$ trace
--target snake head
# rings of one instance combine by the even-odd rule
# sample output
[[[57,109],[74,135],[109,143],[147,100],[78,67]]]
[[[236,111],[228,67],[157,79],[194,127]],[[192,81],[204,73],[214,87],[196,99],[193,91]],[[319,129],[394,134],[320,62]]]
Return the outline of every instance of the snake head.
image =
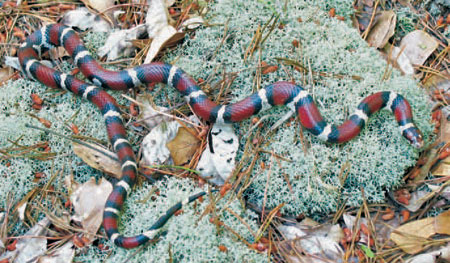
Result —
[[[421,132],[417,127],[413,126],[403,131],[403,135],[414,147],[418,149],[422,148],[424,144],[423,137],[422,133]]]

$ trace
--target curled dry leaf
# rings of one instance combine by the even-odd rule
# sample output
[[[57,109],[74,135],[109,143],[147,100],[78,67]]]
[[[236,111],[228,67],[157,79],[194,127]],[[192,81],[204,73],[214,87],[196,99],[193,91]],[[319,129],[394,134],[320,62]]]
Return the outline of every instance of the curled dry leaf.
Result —
[[[432,171],[431,171],[433,175],[438,176],[450,176],[450,156],[447,156],[447,157],[440,161]],[[445,143],[450,142],[450,122],[446,119],[448,118],[441,118],[440,123],[440,129],[439,136],[437,140]]]
[[[61,21],[65,25],[72,27],[76,27],[82,30],[92,29],[95,32],[108,32],[111,30],[111,26],[104,19],[99,16],[92,13],[85,7],[82,7],[75,10],[70,11],[65,13]]]
[[[395,201],[409,210],[409,211],[414,212],[418,211],[423,204],[431,198],[434,196],[427,191],[416,191],[411,193],[411,198],[406,203],[399,200],[401,198],[394,198]]]
[[[175,138],[171,141],[166,144],[167,148],[169,149],[170,153],[175,165],[183,165],[189,162],[200,145],[200,140],[193,134],[197,134],[196,133],[195,129],[191,128],[180,127]]]
[[[361,33],[366,30],[369,26],[370,23],[372,23],[376,22],[379,16],[382,9],[380,5],[376,5],[376,10],[374,10],[374,1],[372,0],[356,0],[355,3],[354,7],[356,10],[353,20],[354,23],[360,31]],[[372,16],[374,12],[375,11],[374,17],[372,22]]]
[[[73,142],[72,146],[74,153],[79,157],[87,164],[95,169],[99,170],[120,179],[122,175],[120,163],[117,160],[117,155],[104,147],[99,145],[85,142],[90,147]]]
[[[238,139],[231,124],[214,124],[211,130],[208,140],[208,144],[201,157],[196,170],[200,171],[202,177],[209,180],[212,183],[218,185],[222,185],[232,173],[235,166],[235,157],[239,146]]]
[[[419,220],[408,223],[400,226],[395,231],[391,233],[390,238],[392,240],[405,252],[410,254],[414,254],[418,253],[423,250],[423,246],[428,238],[432,236],[436,233],[450,235],[450,210],[447,211],[442,213],[436,217],[432,217]]]
[[[382,53],[394,66],[395,67],[399,69],[406,75],[413,75],[414,73],[414,68],[406,54],[398,47],[392,46],[388,44],[386,44],[384,49]]]
[[[194,29],[204,23],[203,18],[199,16],[191,17],[183,22],[178,29],[175,28],[169,24],[170,17],[169,19],[167,12],[167,7],[172,3],[168,3],[162,0],[153,0],[149,2],[149,10],[146,17],[146,24],[149,37],[153,39],[148,52],[144,61],[144,63],[150,63],[163,48],[174,45],[184,38],[185,33],[184,30],[189,29]]]
[[[106,40],[105,45],[98,49],[97,54],[101,57],[107,55],[107,61],[114,60],[122,56],[126,56],[130,55],[134,52],[135,48],[132,41],[138,38],[141,34],[145,33],[145,25],[140,25],[130,29],[116,31],[111,33]]]
[[[73,205],[76,214],[72,216],[72,219],[81,222],[82,227],[89,233],[85,235],[91,242],[94,238],[96,233],[101,225],[103,212],[106,201],[113,188],[111,183],[102,177],[97,185],[95,178],[92,177],[91,179],[83,184],[78,186],[70,196],[70,199]]]
[[[102,12],[107,9],[113,6],[114,6],[115,0],[88,0],[89,4],[98,11],[101,12]]]
[[[440,186],[436,185],[432,185],[428,184],[426,185],[434,192],[441,192],[441,196],[450,201],[450,186],[449,184],[445,184]]]
[[[70,241],[64,244],[64,245],[53,250],[52,251],[52,252],[47,255],[40,257],[38,263],[56,263],[69,262],[73,262],[73,261],[75,254],[75,249],[73,243]]]
[[[142,150],[142,158],[139,164],[142,166],[146,165],[161,164],[167,163],[170,156],[170,152],[165,145],[170,141],[174,139],[181,124],[175,121],[169,122],[163,122],[151,130],[149,134],[144,137],[141,148]]]
[[[158,32],[158,34],[154,37],[149,49],[149,50],[144,61],[145,65],[147,63],[153,62],[152,61],[163,47],[164,47],[166,42],[170,41],[177,33],[177,30],[171,26],[167,25],[167,26],[161,28]],[[179,39],[179,36],[177,36],[177,39]]]
[[[149,37],[153,39],[146,57],[144,63],[149,63],[152,61],[164,44],[167,41],[174,35],[177,33],[177,30],[169,24],[169,20],[168,15],[166,10],[167,8],[164,0],[154,0],[149,3],[149,10],[146,16],[146,22],[147,30]]]
[[[437,250],[431,251],[427,253],[417,255],[407,260],[405,263],[435,263],[438,258],[443,260],[443,262],[447,262],[450,261],[450,243],[448,243],[448,245]]]
[[[389,10],[387,11],[382,11],[376,22],[373,26],[369,32],[367,37],[367,41],[369,45],[377,48],[381,48],[385,46],[389,39],[389,38],[393,36],[396,23],[396,16],[395,11]]]
[[[13,69],[10,67],[3,67],[1,68],[0,69],[0,86],[6,81],[11,78],[11,77],[14,73]]]
[[[38,190],[35,188],[34,188],[28,192],[16,205],[18,214],[21,221],[25,221],[25,213],[29,200],[35,195]]]
[[[140,121],[144,122],[147,126],[148,128],[152,129],[160,124],[160,123],[165,122],[170,120],[170,117],[166,115],[161,114],[160,112],[167,112],[168,108],[164,107],[155,106],[150,103],[150,99],[145,96],[139,96],[138,95],[137,100],[139,107],[139,112],[140,112],[137,118]]]
[[[187,29],[191,30],[196,28],[204,24],[204,19],[200,16],[194,16],[196,17],[191,17],[183,22],[181,25],[182,30],[183,29]]]
[[[47,250],[47,229],[50,224],[50,220],[46,217],[45,217],[24,234],[25,238],[19,239],[16,245],[16,249],[12,251],[8,251],[0,256],[0,261],[5,260],[11,260],[8,262],[22,263],[35,262],[34,260],[41,255],[43,255]]]
[[[427,33],[421,30],[416,30],[411,32],[405,36],[402,40],[400,44],[400,48],[404,50],[405,55],[408,57],[412,64],[417,65],[422,65],[438,46],[438,42],[432,37]]]
[[[344,253],[338,242],[344,237],[343,232],[339,225],[332,225],[328,224],[322,225],[317,224],[313,225],[310,224],[311,220],[305,218],[302,222],[292,226],[283,225],[278,227],[279,231],[289,240],[295,240],[292,242],[282,242],[279,249],[281,251],[296,251],[292,253],[284,252],[289,256],[290,262],[309,262],[313,263],[334,262],[338,262],[342,257]]]

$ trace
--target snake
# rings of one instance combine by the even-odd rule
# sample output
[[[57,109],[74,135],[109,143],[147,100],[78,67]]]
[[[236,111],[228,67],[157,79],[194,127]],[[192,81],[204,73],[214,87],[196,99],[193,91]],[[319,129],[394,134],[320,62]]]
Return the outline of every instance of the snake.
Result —
[[[385,108],[393,113],[403,136],[416,148],[422,148],[424,141],[421,132],[414,123],[411,105],[402,95],[391,91],[381,91],[368,96],[359,103],[355,111],[340,126],[327,123],[321,115],[311,95],[300,86],[292,82],[281,81],[270,84],[242,100],[228,105],[217,104],[209,99],[193,78],[176,66],[160,62],[149,63],[118,71],[110,71],[103,68],[91,55],[76,32],[70,27],[60,24],[50,24],[42,27],[27,37],[18,50],[18,56],[22,73],[26,77],[37,81],[49,87],[71,92],[86,99],[96,105],[103,116],[109,140],[112,148],[116,153],[121,166],[122,177],[115,184],[106,202],[103,214],[103,226],[107,236],[113,244],[125,248],[134,248],[156,239],[169,219],[184,206],[206,194],[202,191],[177,203],[168,210],[149,228],[140,234],[128,237],[119,233],[118,224],[123,204],[135,183],[138,172],[135,155],[127,138],[121,111],[116,100],[103,89],[124,90],[152,83],[164,83],[179,91],[195,114],[204,120],[215,124],[239,122],[275,105],[285,105],[295,112],[302,126],[309,132],[325,142],[332,143],[345,143],[359,134],[372,114]],[[80,80],[70,74],[64,73],[43,65],[40,61],[42,54],[50,49],[61,45],[70,54],[74,63],[91,83]]]

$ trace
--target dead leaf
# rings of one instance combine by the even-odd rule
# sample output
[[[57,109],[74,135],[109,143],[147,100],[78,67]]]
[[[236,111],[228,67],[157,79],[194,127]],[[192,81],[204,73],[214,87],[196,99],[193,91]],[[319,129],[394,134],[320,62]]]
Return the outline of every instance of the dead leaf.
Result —
[[[168,160],[170,160],[170,152],[166,146],[167,142],[172,141],[177,134],[180,124],[176,121],[172,121],[168,122],[162,122],[157,126],[151,129],[150,133],[145,136],[143,140],[141,145],[142,153],[142,157],[140,161],[140,166],[159,164],[163,164],[168,163]]]
[[[35,258],[39,256],[44,254],[47,250],[47,229],[50,224],[50,220],[46,217],[45,217],[24,234],[25,238],[20,238],[16,245],[16,249],[12,251],[8,251],[0,256],[0,260],[11,259],[7,262],[23,263],[34,262]]]
[[[12,68],[10,67],[4,67],[0,68],[0,86],[6,81],[10,79],[14,72]]]
[[[111,31],[111,25],[107,22],[101,17],[90,12],[86,7],[82,7],[75,10],[72,10],[65,13],[61,21],[62,24],[73,27],[76,27],[82,30],[92,29],[95,32],[107,32]]]
[[[399,226],[395,231],[391,233],[390,238],[392,240],[405,252],[411,254],[415,254],[422,251],[424,241],[436,233],[434,224],[435,222],[435,218],[427,218],[415,221]]]
[[[56,263],[69,262],[73,262],[73,261],[75,254],[75,250],[72,241],[68,242],[62,246],[57,248],[47,255],[43,256],[38,259],[37,263]]]
[[[235,166],[235,159],[239,145],[239,140],[235,133],[232,125],[228,124],[214,124],[211,130],[211,136],[208,137],[210,147],[206,147],[197,166],[197,170],[200,172],[202,177],[217,185],[222,185],[231,176]]]
[[[104,147],[97,144],[87,143],[90,147],[85,146],[74,142],[72,145],[74,153],[79,157],[87,164],[95,169],[99,170],[120,179],[122,175],[120,163],[117,160],[117,155]]]
[[[165,43],[175,35],[177,31],[173,26],[169,25],[169,17],[167,13],[167,9],[166,4],[163,0],[154,0],[149,3],[149,10],[146,16],[146,24],[147,30],[149,37],[153,39],[150,46],[149,50],[143,63],[150,63],[154,59]]]
[[[436,229],[436,233],[447,235],[450,235],[450,210],[447,211],[440,214],[436,217],[436,225],[435,223]]]
[[[200,141],[197,137],[192,134],[196,133],[195,129],[191,128],[180,127],[176,136],[173,140],[167,143],[166,145],[170,152],[170,154],[173,160],[175,165],[182,165],[187,163],[192,157],[200,145]]]
[[[170,41],[172,37],[176,37],[177,30],[173,27],[169,25],[167,25],[159,30],[157,34],[154,36],[153,41],[152,41],[148,52],[144,61],[144,64],[150,63],[156,56],[159,52],[165,45],[165,43]]]
[[[434,196],[427,191],[415,191],[411,193],[411,197],[409,200],[409,201],[408,205],[398,202],[397,203],[407,208],[409,211],[414,212],[418,211],[421,206],[427,201]],[[395,199],[394,199],[394,200],[398,201]]]
[[[436,217],[432,217],[419,220],[415,221],[402,225],[392,232],[390,237],[401,249],[407,253],[411,254],[415,254],[420,252],[423,248],[424,241],[436,233],[450,235],[450,210],[447,211],[442,213]]]
[[[450,201],[450,181],[446,181],[448,182],[444,184],[439,186],[437,185],[433,185],[427,184],[428,188],[429,188],[434,192],[438,192],[442,191],[440,195],[441,196]]]
[[[90,234],[84,235],[92,242],[98,230],[101,225],[103,217],[103,212],[106,201],[113,188],[110,182],[103,178],[101,178],[97,185],[95,178],[92,178],[74,190],[70,197],[71,202],[73,205],[75,212],[71,219],[81,222],[82,227]]]
[[[433,169],[432,174],[435,176],[450,176],[450,156],[441,161],[437,164],[437,168]]]
[[[382,11],[377,21],[370,30],[366,39],[370,46],[378,48],[381,48],[385,46],[389,39],[394,34],[394,30],[396,25],[396,13],[391,10],[387,11]]]
[[[183,40],[184,40],[186,33],[184,32],[176,32],[175,34],[166,41],[164,43],[160,50],[166,48],[174,47],[175,46],[181,42]]]
[[[135,50],[135,48],[132,41],[135,40],[144,33],[146,29],[144,25],[139,25],[129,29],[119,30],[115,31],[110,34],[105,42],[104,46],[100,47],[96,53],[101,57],[107,55],[107,60],[109,61],[114,60],[118,58],[123,56],[125,57],[131,55]]]
[[[450,243],[448,243],[447,246],[441,247],[440,249],[427,252],[428,253],[418,255],[411,258],[406,261],[405,263],[435,263],[438,258],[440,259],[439,262],[448,262],[450,259]]]
[[[89,4],[98,11],[101,12],[102,12],[107,9],[113,6],[114,6],[115,0],[88,0]]]
[[[427,254],[422,254],[415,256],[412,258],[408,259],[405,263],[435,263],[436,261],[436,255],[431,254],[429,253],[425,253]]]
[[[445,143],[450,142],[450,122],[446,119],[448,118],[441,118],[440,131],[438,141],[443,142]]]
[[[25,213],[29,200],[32,199],[39,190],[36,188],[34,188],[28,192],[16,205],[16,211],[18,212],[20,220],[23,221],[25,221]]]
[[[411,63],[409,59],[399,47],[396,47],[389,44],[386,44],[384,48],[382,53],[384,57],[390,61],[394,66],[395,67],[399,69],[406,75],[413,75],[414,73],[414,68]]]
[[[412,64],[417,65],[422,65],[438,46],[438,42],[432,37],[427,33],[421,30],[416,30],[409,33],[402,39],[400,44],[400,48],[404,50],[405,55],[408,57]]]
[[[333,225],[329,224],[320,225],[310,224],[313,222],[307,218],[301,222],[294,225],[281,225],[277,227],[279,230],[287,240],[291,240],[291,242],[280,242],[278,249],[280,251],[289,258],[289,262],[307,262],[312,263],[337,262],[341,259],[344,253],[339,244],[339,240],[343,238],[344,234],[341,228],[338,224]]]
[[[163,122],[170,121],[170,116],[161,114],[160,112],[167,112],[168,108],[164,107],[160,107],[155,105],[152,105],[151,101],[152,101],[151,97],[144,95],[139,95],[136,100],[136,104],[138,104],[140,113],[137,118],[139,122],[144,122],[151,130],[158,125]]]
[[[450,155],[439,162],[433,170],[431,171],[434,176],[449,176],[450,174]],[[441,118],[440,125],[439,135],[437,139],[438,143],[439,142],[447,143],[450,142],[450,122],[446,119],[448,118]]]
[[[186,20],[181,24],[181,28],[185,28],[191,30],[196,28],[205,23],[203,17],[199,16],[192,17],[192,15],[190,18]]]
[[[444,90],[444,91],[449,89],[450,87],[450,75],[447,71],[442,71],[437,74],[433,74],[430,78],[428,78],[424,84],[423,84],[425,88],[432,89]]]

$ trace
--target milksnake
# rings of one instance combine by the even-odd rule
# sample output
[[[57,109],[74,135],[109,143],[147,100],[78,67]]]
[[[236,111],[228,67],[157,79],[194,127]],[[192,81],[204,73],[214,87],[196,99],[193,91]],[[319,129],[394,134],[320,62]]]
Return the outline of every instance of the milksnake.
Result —
[[[421,132],[413,123],[412,112],[409,104],[403,96],[394,92],[384,91],[373,94],[362,100],[354,113],[340,126],[326,124],[309,93],[297,85],[290,82],[277,82],[269,85],[239,102],[227,105],[218,105],[210,100],[191,77],[175,66],[162,63],[150,63],[117,72],[105,70],[91,56],[74,30],[61,24],[53,24],[44,27],[30,35],[19,49],[18,56],[23,74],[48,86],[72,92],[94,103],[100,110],[104,117],[107,131],[113,150],[117,153],[122,169],[122,179],[116,183],[106,203],[103,216],[103,225],[107,235],[114,244],[126,248],[133,248],[143,244],[157,236],[166,222],[176,211],[205,194],[205,191],[194,195],[172,207],[145,232],[133,237],[124,237],[118,233],[118,222],[120,211],[127,196],[136,181],[137,168],[135,155],[128,141],[118,105],[114,99],[100,87],[118,90],[123,90],[151,83],[165,83],[177,89],[184,97],[195,113],[203,119],[212,123],[225,123],[238,122],[276,105],[285,105],[295,111],[303,127],[321,140],[331,143],[342,143],[350,140],[359,134],[371,115],[381,109],[390,110],[395,116],[402,134],[413,146],[420,148],[423,143]],[[56,46],[63,46],[73,58],[74,63],[95,86],[79,80],[74,77],[45,66],[38,61],[44,52]]]

